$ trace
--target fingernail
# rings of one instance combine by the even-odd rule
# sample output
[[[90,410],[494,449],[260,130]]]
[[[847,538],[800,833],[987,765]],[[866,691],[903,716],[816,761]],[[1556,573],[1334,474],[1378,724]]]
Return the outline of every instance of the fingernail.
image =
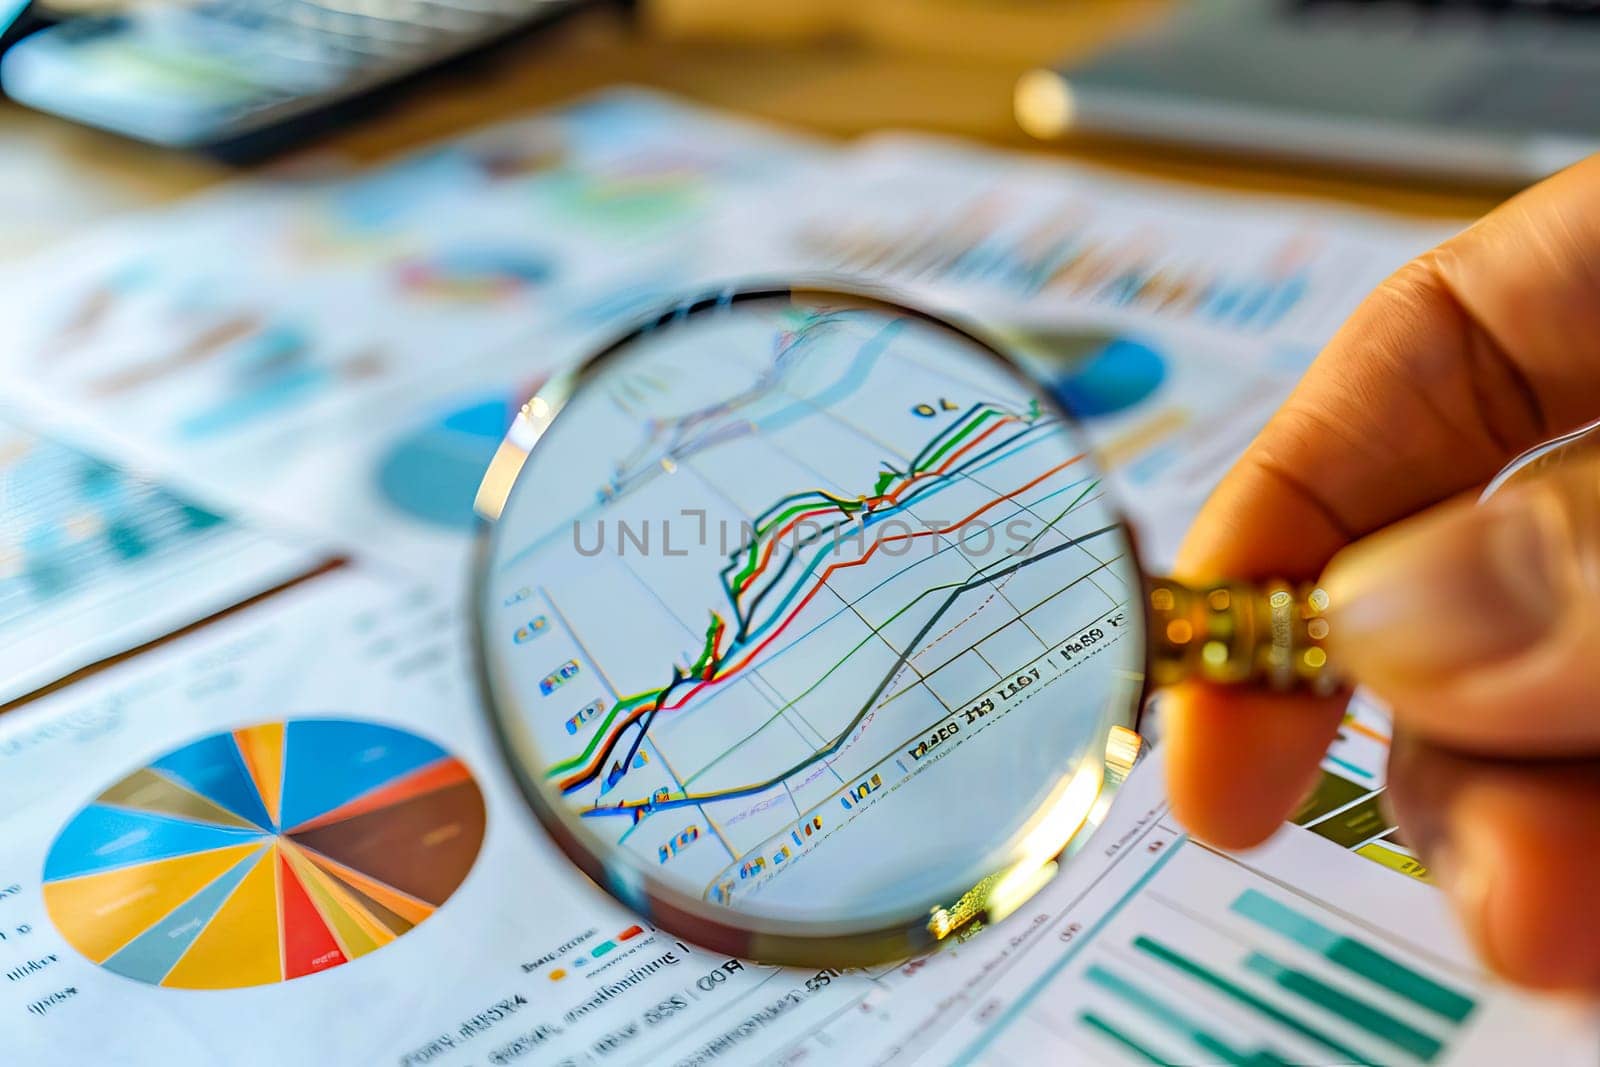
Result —
[[[1376,686],[1395,677],[1412,682],[1455,673],[1464,668],[1509,658],[1538,644],[1553,629],[1559,613],[1562,584],[1555,539],[1561,518],[1538,500],[1523,499],[1518,507],[1451,506],[1371,536],[1339,553],[1321,582],[1329,596],[1330,650],[1342,667],[1360,680]]]

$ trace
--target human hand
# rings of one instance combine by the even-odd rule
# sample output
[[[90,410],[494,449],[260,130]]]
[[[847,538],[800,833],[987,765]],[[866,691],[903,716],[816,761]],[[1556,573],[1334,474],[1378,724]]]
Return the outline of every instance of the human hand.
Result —
[[[1322,578],[1330,597],[1330,653],[1344,671],[1392,704],[1397,729],[1388,789],[1403,828],[1436,873],[1487,963],[1513,980],[1537,987],[1600,990],[1600,928],[1587,910],[1600,895],[1600,463],[1583,463],[1508,489],[1480,508],[1469,497],[1518,451],[1600,416],[1600,157],[1592,158],[1523,193],[1392,277],[1360,306],[1206,505],[1179,555],[1179,577]],[[1309,788],[1343,714],[1344,699],[1242,694],[1189,684],[1170,694],[1165,740],[1173,809],[1196,835],[1225,847],[1246,848],[1270,836]]]

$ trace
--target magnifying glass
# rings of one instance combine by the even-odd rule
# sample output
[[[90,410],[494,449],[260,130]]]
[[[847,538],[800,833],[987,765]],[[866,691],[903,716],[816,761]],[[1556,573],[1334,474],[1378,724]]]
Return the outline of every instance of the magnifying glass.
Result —
[[[841,967],[911,957],[964,928],[1001,919],[1045,884],[1095,830],[1140,753],[1139,717],[1147,687],[1184,678],[1331,689],[1320,591],[1230,583],[1199,589],[1144,575],[1088,445],[1044,383],[967,329],[877,295],[810,287],[720,291],[670,308],[545,387],[524,406],[488,471],[477,504],[484,517],[472,605],[483,693],[511,768],[539,820],[575,864],[620,900],[672,934],[728,954],[774,963]]]

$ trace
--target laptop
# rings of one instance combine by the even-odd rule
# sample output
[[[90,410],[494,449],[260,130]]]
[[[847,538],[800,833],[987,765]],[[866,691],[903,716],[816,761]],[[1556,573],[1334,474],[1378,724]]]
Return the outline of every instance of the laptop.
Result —
[[[1524,185],[1600,149],[1600,1],[1518,0],[1419,3],[1400,0],[1198,0],[1148,32],[1078,64],[1026,74],[1016,89],[1016,112],[1022,127],[1042,139],[1088,133],[1496,184]]]

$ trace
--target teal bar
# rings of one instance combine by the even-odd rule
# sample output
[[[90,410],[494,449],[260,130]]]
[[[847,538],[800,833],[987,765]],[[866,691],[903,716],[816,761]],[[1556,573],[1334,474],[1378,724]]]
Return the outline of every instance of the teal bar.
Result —
[[[1465,1022],[1475,1008],[1474,1000],[1402,964],[1358,941],[1325,927],[1261,892],[1251,889],[1244,892],[1231,906],[1234,912],[1321,955],[1332,963],[1455,1023]]]
[[[1133,941],[1136,948],[1176,968],[1262,1014],[1271,1020],[1328,1049],[1345,1061],[1368,1067],[1382,1067],[1355,1050],[1226,978],[1151,938],[1140,936]]]
[[[1442,1042],[1402,1021],[1303,972],[1286,967],[1259,953],[1252,953],[1244,963],[1248,969],[1267,977],[1286,990],[1364,1030],[1376,1037],[1416,1056],[1426,1062],[1431,1062],[1443,1049]]]
[[[1247,1067],[1297,1067],[1291,1061],[1281,1058],[1267,1050],[1263,1049],[1252,1054],[1246,1061]]]
[[[1209,1053],[1237,1067],[1288,1067],[1288,1062],[1265,1050],[1245,1054],[1210,1034],[1192,1020],[1142,989],[1095,963],[1088,968],[1086,976],[1090,981],[1113,993]]]
[[[1166,1067],[1178,1067],[1092,1012],[1082,1012],[1079,1017],[1081,1023],[1113,1041],[1125,1050],[1148,1063]]]
[[[1268,1050],[1261,1049],[1249,1054],[1240,1053],[1217,1039],[1203,1032],[1196,1032],[1192,1038],[1202,1048],[1236,1067],[1295,1067],[1291,1062],[1279,1057]]]
[[[1422,975],[1357,941],[1342,937],[1325,955],[1328,960],[1406,998],[1419,1006],[1458,1024],[1465,1021],[1476,1007],[1473,1000]]]

